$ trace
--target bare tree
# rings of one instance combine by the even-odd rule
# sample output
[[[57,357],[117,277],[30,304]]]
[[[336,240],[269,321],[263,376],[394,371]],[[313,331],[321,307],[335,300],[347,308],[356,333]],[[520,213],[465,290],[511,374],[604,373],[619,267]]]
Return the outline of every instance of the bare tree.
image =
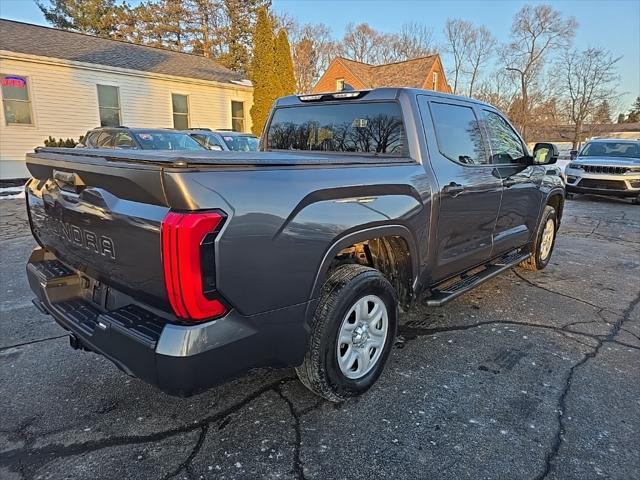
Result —
[[[345,54],[348,58],[365,63],[373,63],[378,55],[376,51],[377,46],[383,42],[380,34],[366,23],[355,25],[351,22],[346,28],[345,34],[342,42]]]
[[[444,30],[447,43],[447,51],[452,55],[453,63],[453,67],[449,74],[453,81],[453,94],[459,93],[466,63],[469,57],[469,50],[472,38],[475,30],[473,26],[470,22],[459,19],[447,19]]]
[[[495,38],[485,26],[473,29],[469,38],[470,42],[468,46],[468,74],[469,78],[468,87],[468,96],[471,97],[482,70],[490,58],[493,54],[496,43]]]
[[[568,118],[574,126],[572,142],[574,150],[582,140],[582,131],[588,122],[597,123],[598,117],[603,117],[603,104],[608,110],[608,106],[616,97],[616,90],[619,80],[616,65],[621,57],[615,57],[607,50],[596,48],[589,48],[582,51],[570,50],[563,53],[559,60],[555,70],[559,76],[558,83],[560,94],[565,98],[564,105]]]
[[[279,19],[280,25],[285,25],[290,38],[296,81],[297,91],[301,93],[310,92],[330,63],[335,57],[343,54],[341,45],[333,39],[330,28],[323,24],[308,24],[300,25],[294,20],[290,18]]]
[[[519,107],[514,118],[526,140],[531,106],[530,90],[543,70],[544,63],[550,53],[557,49],[568,48],[573,38],[577,23],[573,17],[564,19],[559,11],[555,10],[550,5],[525,5],[515,14],[511,30],[511,42],[504,48],[502,55],[507,71],[511,72],[512,78],[518,87],[520,96]]]
[[[376,49],[378,56],[376,63],[388,63],[412,59],[429,55],[435,53],[433,34],[433,30],[425,25],[414,22],[411,22],[403,24],[398,33],[382,34]]]

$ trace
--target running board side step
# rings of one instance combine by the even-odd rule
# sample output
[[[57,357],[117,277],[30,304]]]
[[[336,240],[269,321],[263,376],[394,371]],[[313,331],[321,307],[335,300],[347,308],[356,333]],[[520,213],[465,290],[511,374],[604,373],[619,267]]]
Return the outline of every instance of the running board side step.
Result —
[[[483,269],[470,275],[461,274],[457,280],[449,280],[431,289],[432,295],[426,299],[425,304],[431,307],[437,307],[442,306],[461,295],[471,290],[504,271],[514,267],[531,256],[531,253],[524,254],[516,251],[504,255],[487,264]]]

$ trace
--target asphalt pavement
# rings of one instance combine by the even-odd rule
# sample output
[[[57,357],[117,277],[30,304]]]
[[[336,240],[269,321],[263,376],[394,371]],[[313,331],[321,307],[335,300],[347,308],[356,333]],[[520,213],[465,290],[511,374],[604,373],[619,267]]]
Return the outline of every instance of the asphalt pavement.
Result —
[[[439,310],[419,306],[402,316],[401,333],[380,382],[364,397],[338,405],[319,400],[300,384],[292,370],[260,370],[187,400],[171,397],[125,374],[97,354],[71,350],[65,331],[33,306],[23,267],[34,242],[29,235],[22,200],[0,200],[0,479],[278,479],[559,479],[639,479],[640,472],[640,208],[623,201],[583,197],[567,202],[564,220],[550,265],[543,272],[509,271]]]

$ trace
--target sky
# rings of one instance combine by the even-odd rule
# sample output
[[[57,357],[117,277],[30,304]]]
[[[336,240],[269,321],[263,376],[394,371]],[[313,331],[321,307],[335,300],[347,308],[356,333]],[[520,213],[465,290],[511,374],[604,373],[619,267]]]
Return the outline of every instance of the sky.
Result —
[[[525,3],[535,4],[541,2],[508,0],[453,0],[447,1],[425,0],[376,0],[272,0],[274,9],[279,13],[287,13],[302,23],[324,23],[331,28],[335,37],[341,37],[347,24],[367,22],[377,30],[388,32],[398,31],[403,23],[416,22],[424,24],[433,29],[436,43],[444,44],[442,30],[448,17],[465,19],[477,25],[484,25],[501,41],[507,41],[513,16]],[[618,65],[621,78],[620,90],[623,94],[620,101],[621,110],[626,111],[636,97],[640,95],[640,0],[564,0],[546,2],[567,16],[574,16],[579,24],[574,42],[577,48],[600,47],[610,50],[615,56],[622,57]],[[0,0],[0,17],[44,25],[48,24],[33,0]],[[138,4],[141,0],[129,0],[129,4]]]

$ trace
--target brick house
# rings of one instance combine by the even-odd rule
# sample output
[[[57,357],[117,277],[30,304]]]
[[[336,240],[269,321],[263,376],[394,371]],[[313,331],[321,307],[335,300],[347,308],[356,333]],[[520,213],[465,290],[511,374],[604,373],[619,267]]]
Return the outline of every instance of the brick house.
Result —
[[[410,60],[379,65],[373,65],[340,57],[335,58],[314,87],[312,93],[340,91],[345,83],[357,90],[381,87],[408,87],[434,90],[447,93],[451,92],[446,78],[439,54],[435,54]]]

